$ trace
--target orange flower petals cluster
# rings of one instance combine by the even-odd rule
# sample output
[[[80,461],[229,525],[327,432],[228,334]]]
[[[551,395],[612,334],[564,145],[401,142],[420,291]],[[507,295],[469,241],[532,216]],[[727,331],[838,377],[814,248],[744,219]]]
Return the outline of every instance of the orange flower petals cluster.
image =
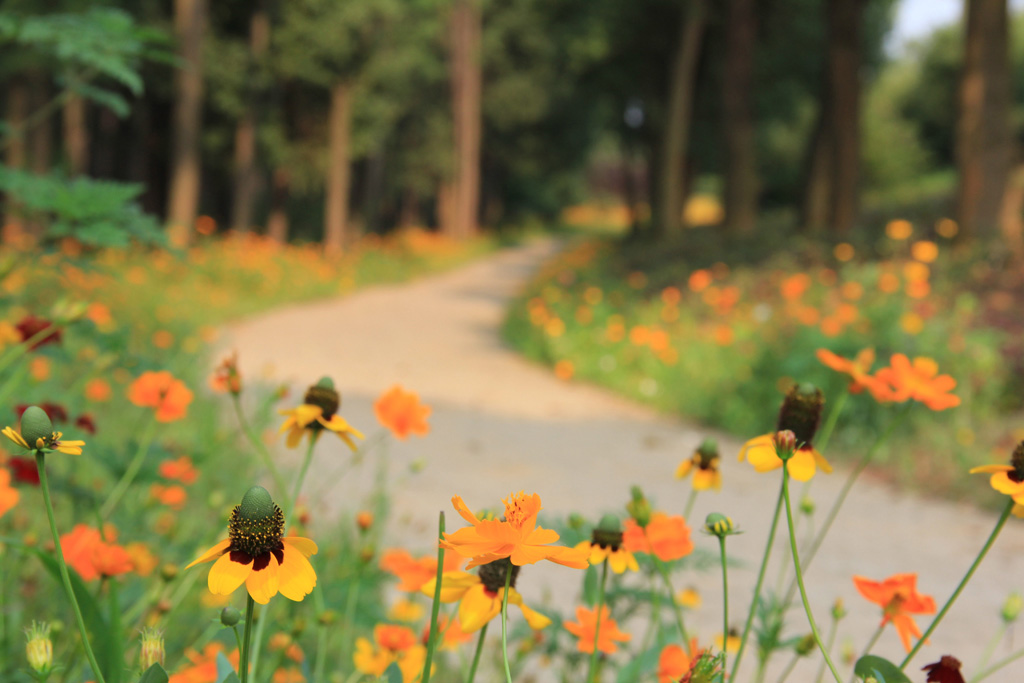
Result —
[[[0,468],[0,518],[18,503],[20,496],[19,491],[11,486],[11,474],[6,468]]]
[[[165,460],[158,466],[158,474],[162,477],[166,479],[178,481],[186,485],[190,485],[196,482],[198,475],[198,471],[196,470],[190,457],[185,454],[176,459],[171,459]]]
[[[99,530],[79,523],[71,531],[61,536],[61,546],[66,563],[77,571],[84,581],[90,581],[102,577],[110,577],[132,572],[135,564],[126,549],[112,542],[116,535],[112,527],[106,527],[104,531],[106,536],[111,542],[105,542]]]
[[[217,661],[218,655],[224,651],[224,646],[216,641],[206,645],[202,653],[192,649],[186,650],[185,655],[191,664],[181,671],[170,676],[169,683],[215,683],[218,679]],[[239,652],[236,648],[227,658],[232,666],[237,667],[239,658]]]
[[[629,642],[632,636],[619,630],[616,620],[609,618],[609,608],[604,604],[600,611],[600,627],[598,631],[597,610],[579,606],[576,610],[576,617],[578,622],[563,622],[565,629],[578,637],[577,647],[580,652],[589,653],[595,652],[595,633],[598,634],[596,645],[599,650],[610,655],[618,650],[617,642]]]
[[[659,683],[676,683],[691,671],[694,664],[699,660],[701,653],[697,647],[697,642],[694,637],[690,644],[691,657],[681,646],[674,644],[666,645],[660,653],[657,674]]]
[[[431,407],[420,403],[419,396],[414,392],[406,391],[400,385],[395,385],[381,396],[375,403],[374,408],[377,419],[385,427],[390,430],[395,437],[401,440],[407,439],[410,434],[425,436],[429,433],[430,429],[427,419],[431,413]]]
[[[815,352],[818,360],[834,371],[849,375],[851,379],[849,390],[851,394],[859,394],[866,388],[871,388],[873,395],[878,388],[878,380],[870,374],[871,368],[875,360],[875,352],[871,348],[860,350],[853,359],[848,359],[838,355],[827,349],[821,348]]]
[[[398,590],[410,592],[418,592],[429,581],[436,577],[437,567],[437,561],[436,556],[426,556],[416,559],[407,551],[399,549],[393,549],[385,552],[382,557],[380,563],[381,568],[401,579]],[[443,572],[455,571],[459,569],[463,559],[457,555],[445,554]]]
[[[184,418],[187,413],[187,409],[193,398],[193,393],[184,384],[167,371],[147,371],[137,378],[128,388],[128,398],[134,405],[154,408],[157,422],[171,422]]]
[[[622,547],[631,552],[641,552],[655,555],[659,559],[666,562],[682,558],[693,551],[694,546],[690,537],[690,531],[681,515],[669,516],[662,512],[654,512],[646,527],[641,527],[631,518],[625,519]]]
[[[889,367],[883,368],[876,373],[876,378],[889,386],[892,391],[889,400],[901,402],[911,399],[922,403],[935,412],[958,406],[961,402],[959,397],[950,393],[956,386],[956,380],[947,374],[939,375],[937,363],[932,358],[916,357],[912,362],[905,354],[894,354],[891,358]]]
[[[537,526],[537,516],[541,508],[541,499],[537,493],[527,495],[522,491],[505,499],[505,520],[479,520],[467,507],[460,496],[454,496],[451,501],[456,510],[472,526],[463,528],[453,533],[446,533],[441,546],[471,560],[467,569],[508,557],[513,564],[519,566],[546,560],[581,570],[588,567],[587,557],[589,553],[578,549],[551,545],[560,539],[557,532]]]
[[[856,588],[866,599],[881,606],[883,610],[882,626],[889,622],[893,624],[907,652],[912,649],[911,638],[920,638],[921,632],[910,614],[935,614],[936,605],[932,597],[919,594],[916,589],[917,573],[905,573],[892,576],[879,583],[859,576],[852,577]]]

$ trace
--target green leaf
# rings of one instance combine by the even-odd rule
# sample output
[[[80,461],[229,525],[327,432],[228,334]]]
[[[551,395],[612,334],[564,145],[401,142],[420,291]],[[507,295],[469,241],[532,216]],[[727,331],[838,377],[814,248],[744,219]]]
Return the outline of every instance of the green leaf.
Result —
[[[87,630],[90,634],[90,641],[98,664],[107,680],[119,680],[124,664],[121,654],[121,634],[113,632],[85,583],[76,571],[68,567],[70,580],[75,597],[81,611]],[[59,564],[56,557],[36,549],[27,549],[38,557],[46,570],[60,586],[63,592],[63,584]]]
[[[161,665],[158,663],[154,663],[150,668],[145,671],[139,681],[139,683],[168,683],[169,679],[168,675]]]
[[[221,683],[240,683],[237,675],[234,671],[230,671],[222,680],[221,678]]]
[[[228,681],[231,676],[236,676],[234,668],[227,659],[223,652],[218,652],[216,659],[216,665],[217,669],[216,678],[219,681]]]
[[[872,675],[881,683],[912,683],[910,679],[895,665],[884,658],[873,655],[865,655],[858,660],[854,669],[854,674],[862,679]]]
[[[401,670],[396,662],[392,662],[385,672],[387,683],[403,683],[403,676]]]

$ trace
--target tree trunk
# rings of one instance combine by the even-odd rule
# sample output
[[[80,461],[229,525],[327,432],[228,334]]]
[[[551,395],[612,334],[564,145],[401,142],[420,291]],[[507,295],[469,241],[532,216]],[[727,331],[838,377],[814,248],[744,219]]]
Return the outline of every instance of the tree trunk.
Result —
[[[329,151],[327,180],[325,192],[325,218],[323,243],[326,253],[338,253],[344,246],[347,238],[346,231],[348,216],[350,173],[349,148],[351,105],[351,84],[340,82],[332,86],[329,116]]]
[[[481,27],[481,13],[476,0],[456,0],[450,20],[451,78],[455,175],[452,185],[451,208],[448,220],[442,224],[444,231],[454,238],[463,239],[476,234],[480,197],[481,94],[482,74],[480,57]]]
[[[860,150],[860,73],[862,58],[861,29],[864,0],[832,0],[828,3],[829,27],[829,75],[831,106],[831,129],[834,139],[832,159],[832,227],[838,235],[848,235],[858,219],[859,206]]]
[[[959,239],[993,234],[999,220],[1011,164],[1013,144],[1010,122],[1010,79],[1008,49],[1008,13],[1006,0],[968,0],[966,7],[966,37],[963,69],[960,83],[956,151],[959,179],[957,202],[957,215],[960,226]]]
[[[206,0],[174,0],[175,31],[178,42],[178,57],[182,63],[175,73],[175,89],[172,131],[171,165],[167,216],[172,243],[182,246],[187,245],[191,240],[198,208],[201,167],[200,143],[203,90],[202,65],[202,41],[207,15]]]
[[[3,138],[5,145],[5,165],[12,169],[24,169],[27,161],[27,146],[24,133],[21,129],[29,113],[29,88],[23,79],[15,77],[7,83],[7,97],[6,118],[9,128],[8,137]],[[5,197],[2,221],[2,242],[7,244],[18,241],[25,229],[16,203],[9,197]]]
[[[698,61],[707,19],[705,0],[691,0],[689,11],[683,13],[671,71],[659,176],[659,218],[657,222],[662,236],[678,235],[682,228],[682,213],[685,199],[683,174],[689,150],[689,139],[692,123]]]
[[[245,110],[236,125],[233,172],[233,191],[231,217],[231,225],[233,230],[240,232],[248,231],[253,224],[253,208],[259,183],[259,175],[256,162],[257,150],[257,94],[254,87],[249,86],[246,96]],[[265,7],[260,7],[253,12],[250,21],[250,72],[254,71],[259,60],[266,50],[269,43],[270,22]]]
[[[414,189],[407,187],[402,194],[401,206],[398,221],[398,227],[403,229],[422,226],[419,197]]]
[[[272,174],[272,187],[270,201],[270,208],[267,221],[267,236],[278,243],[285,244],[288,240],[289,223],[287,209],[289,195],[290,179],[288,171],[285,167],[277,167]]]
[[[88,158],[88,133],[86,115],[86,102],[80,95],[72,94],[65,102],[63,110],[63,125],[64,147],[68,173],[72,177],[85,174],[87,170]]]
[[[723,80],[723,125],[726,153],[724,193],[725,224],[728,232],[735,234],[748,234],[753,232],[757,222],[759,186],[756,161],[756,138],[752,102],[754,51],[756,35],[756,0],[729,0],[726,24],[726,53]]]
[[[1013,171],[1009,178],[1004,195],[1000,219],[1001,230],[1007,247],[1015,260],[1019,262],[1024,262],[1024,164],[1019,164]]]
[[[803,199],[801,208],[800,229],[806,233],[820,233],[828,226],[833,186],[831,171],[833,167],[833,136],[831,132],[831,115],[827,110],[830,106],[827,101],[822,103],[822,107],[811,143],[809,157],[806,164]]]

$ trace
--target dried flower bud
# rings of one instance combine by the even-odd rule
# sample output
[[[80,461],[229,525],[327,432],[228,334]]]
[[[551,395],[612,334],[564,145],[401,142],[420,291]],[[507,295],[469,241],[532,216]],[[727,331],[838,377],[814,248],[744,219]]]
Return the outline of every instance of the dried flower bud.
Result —
[[[793,455],[797,446],[797,441],[795,433],[791,430],[782,430],[773,435],[773,443],[778,457],[784,462],[790,459]]]
[[[143,672],[147,670],[156,663],[163,666],[165,655],[164,638],[163,640],[162,632],[154,628],[148,628],[143,630],[141,636],[140,665]]]

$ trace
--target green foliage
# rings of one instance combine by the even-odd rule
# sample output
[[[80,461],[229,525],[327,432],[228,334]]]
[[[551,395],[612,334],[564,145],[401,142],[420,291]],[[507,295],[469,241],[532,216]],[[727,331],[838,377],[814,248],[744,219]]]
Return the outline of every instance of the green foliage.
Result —
[[[45,238],[54,240],[66,237],[73,237],[85,245],[96,247],[124,247],[134,242],[144,245],[164,245],[165,238],[154,217],[143,213],[134,201],[144,189],[141,185],[97,180],[85,177],[70,179],[58,172],[41,175],[0,166],[0,189],[16,201],[19,211],[27,217],[45,225]]]
[[[908,117],[899,105],[909,97],[910,90],[919,84],[919,74],[916,65],[904,63],[894,65],[884,71],[867,94],[864,112],[863,160],[866,184],[870,187],[884,188],[902,185],[925,174],[932,164],[931,152],[923,146],[917,124]]]
[[[878,683],[912,683],[910,678],[900,670],[901,669],[884,658],[873,655],[864,655],[856,662],[854,671],[855,675],[865,680],[869,677],[874,677]]]
[[[169,678],[167,673],[159,663],[155,663],[144,672],[138,683],[168,683]]]

